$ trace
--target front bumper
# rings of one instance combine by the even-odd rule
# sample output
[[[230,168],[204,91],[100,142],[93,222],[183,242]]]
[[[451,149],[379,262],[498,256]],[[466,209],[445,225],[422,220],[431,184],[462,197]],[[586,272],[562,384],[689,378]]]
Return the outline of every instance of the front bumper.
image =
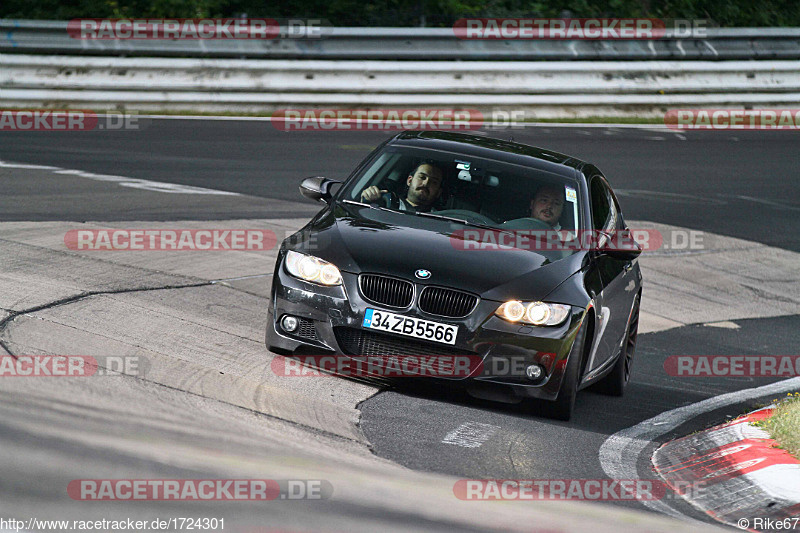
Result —
[[[466,318],[454,319],[428,314],[418,309],[415,300],[409,308],[400,310],[369,302],[360,293],[357,275],[342,271],[343,286],[326,287],[306,282],[289,275],[283,267],[283,252],[275,269],[266,335],[267,348],[275,351],[300,355],[319,353],[341,354],[349,356],[370,355],[355,352],[351,339],[368,335],[380,342],[385,341],[395,348],[405,346],[414,353],[469,354],[482,362],[468,377],[430,378],[463,386],[480,396],[503,401],[517,401],[524,398],[556,399],[575,336],[585,315],[584,310],[575,308],[564,324],[557,327],[538,327],[508,323],[493,314],[501,302],[482,300]],[[458,325],[459,331],[453,346],[361,328],[367,307],[442,323]],[[285,332],[278,321],[286,314],[301,318],[302,327],[294,333]],[[544,371],[542,376],[534,381],[525,376],[525,367],[537,363]]]

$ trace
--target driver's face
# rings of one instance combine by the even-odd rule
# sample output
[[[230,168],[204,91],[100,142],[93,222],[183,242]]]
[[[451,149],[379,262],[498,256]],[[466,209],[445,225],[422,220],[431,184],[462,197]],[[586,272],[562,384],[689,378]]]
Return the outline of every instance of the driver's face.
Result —
[[[425,206],[432,204],[439,196],[441,192],[442,174],[438,168],[428,164],[423,164],[418,167],[413,175],[409,176],[407,180],[408,189],[407,199],[411,201],[414,205]]]
[[[532,217],[543,221],[554,227],[561,215],[563,208],[563,198],[559,189],[552,187],[546,187],[539,191],[531,202],[531,211]]]

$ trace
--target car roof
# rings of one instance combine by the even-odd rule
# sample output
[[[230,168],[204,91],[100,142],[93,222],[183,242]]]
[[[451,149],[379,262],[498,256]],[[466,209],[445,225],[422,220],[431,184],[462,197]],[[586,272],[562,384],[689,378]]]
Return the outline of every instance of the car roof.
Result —
[[[575,178],[578,170],[587,163],[581,160],[554,151],[492,137],[474,135],[444,131],[404,131],[393,138],[388,144],[446,151],[523,165],[544,170],[570,178]]]

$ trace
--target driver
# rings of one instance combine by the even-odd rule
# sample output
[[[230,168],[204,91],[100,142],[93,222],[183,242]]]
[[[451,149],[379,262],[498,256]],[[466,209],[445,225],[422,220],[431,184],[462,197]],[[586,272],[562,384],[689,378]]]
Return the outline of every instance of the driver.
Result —
[[[563,188],[553,185],[543,185],[536,193],[530,203],[531,217],[542,221],[550,225],[552,229],[557,230],[562,229],[558,221],[563,211],[564,201],[564,193]]]
[[[367,187],[360,195],[363,202],[375,202],[382,199],[386,206],[404,211],[421,212],[430,212],[433,205],[442,192],[443,171],[432,163],[421,163],[410,173],[407,179],[408,191],[405,199],[401,199],[387,195],[389,191],[380,189],[376,186]]]

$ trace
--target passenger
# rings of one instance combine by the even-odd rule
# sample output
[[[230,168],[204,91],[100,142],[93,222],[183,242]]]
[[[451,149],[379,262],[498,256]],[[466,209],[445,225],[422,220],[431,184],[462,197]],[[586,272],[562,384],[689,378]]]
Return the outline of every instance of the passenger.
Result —
[[[531,217],[542,221],[546,223],[556,230],[561,230],[559,219],[562,213],[564,204],[564,191],[562,187],[551,185],[545,185],[539,188],[539,189],[530,203]]]
[[[408,191],[405,199],[400,199],[386,190],[381,190],[376,186],[367,187],[361,194],[361,201],[366,202],[383,202],[385,207],[406,211],[419,212],[430,212],[433,205],[442,193],[443,172],[440,168],[430,163],[420,163],[407,178]]]

